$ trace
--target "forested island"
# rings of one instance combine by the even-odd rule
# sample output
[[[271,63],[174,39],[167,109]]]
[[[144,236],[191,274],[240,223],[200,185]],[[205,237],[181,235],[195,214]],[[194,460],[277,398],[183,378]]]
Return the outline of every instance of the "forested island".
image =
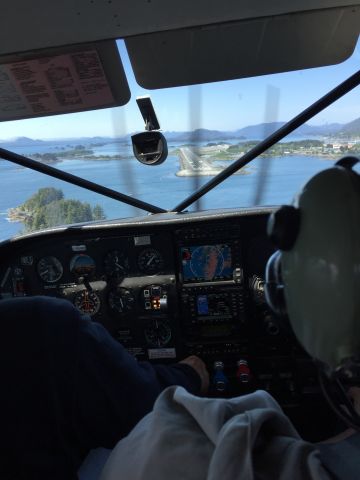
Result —
[[[60,162],[64,160],[70,160],[74,159],[85,160],[112,160],[116,159],[129,158],[119,154],[115,155],[95,155],[93,150],[85,147],[84,145],[77,145],[69,150],[59,151],[55,153],[51,152],[41,153],[37,153],[29,154],[28,157],[35,160],[48,164]]]
[[[49,187],[39,189],[39,190],[22,204],[14,208],[8,209],[8,215],[9,221],[23,223],[24,227],[24,233],[56,226],[89,221],[102,220],[106,218],[102,207],[98,205],[91,207],[89,203],[71,199],[65,199],[62,190]]]

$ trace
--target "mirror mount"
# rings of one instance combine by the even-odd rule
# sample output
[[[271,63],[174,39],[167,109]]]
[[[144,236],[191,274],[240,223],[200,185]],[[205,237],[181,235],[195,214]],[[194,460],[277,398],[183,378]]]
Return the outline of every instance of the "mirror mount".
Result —
[[[133,152],[137,160],[146,165],[154,166],[163,163],[167,157],[168,153],[167,143],[163,134],[159,132],[160,126],[156,114],[149,96],[143,96],[136,99],[139,108],[145,123],[145,132],[139,133],[131,136],[133,148]]]

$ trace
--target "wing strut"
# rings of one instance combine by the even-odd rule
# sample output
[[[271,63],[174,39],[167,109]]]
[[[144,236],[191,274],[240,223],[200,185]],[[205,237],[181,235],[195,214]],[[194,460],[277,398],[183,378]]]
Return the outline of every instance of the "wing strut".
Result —
[[[166,210],[143,201],[118,192],[98,184],[66,172],[64,172],[56,168],[41,163],[10,151],[0,148],[0,158],[7,160],[11,162],[61,180],[105,196],[122,202],[152,213],[164,213]]]

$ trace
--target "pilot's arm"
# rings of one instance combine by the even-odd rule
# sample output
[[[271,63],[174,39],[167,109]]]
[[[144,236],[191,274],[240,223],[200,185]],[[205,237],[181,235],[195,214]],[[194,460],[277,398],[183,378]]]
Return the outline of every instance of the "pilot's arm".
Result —
[[[183,363],[167,366],[154,366],[146,362],[138,362],[98,324],[82,316],[70,302],[54,298],[34,297],[0,301],[0,375],[2,392],[0,396],[0,417],[2,433],[0,437],[0,478],[7,478],[6,474],[10,467],[15,478],[60,480],[72,478],[87,451],[98,446],[111,447],[122,437],[128,433],[142,417],[150,411],[157,396],[166,386],[181,385],[193,393],[198,393],[206,384],[206,370],[200,359],[190,357]]]
[[[171,385],[180,385],[186,388],[189,392],[197,394],[203,390],[206,383],[202,374],[202,361],[196,357],[190,357],[182,362],[170,365],[153,365],[148,362],[139,362],[133,357],[115,340],[108,333],[101,325],[90,321],[86,317],[79,320],[80,332],[78,343],[79,361],[78,372],[76,381],[78,396],[76,401],[77,417],[81,430],[84,435],[83,443],[92,438],[94,444],[111,447],[123,436],[130,432],[138,421],[151,410],[158,395],[165,388]],[[89,418],[93,418],[94,415],[98,416],[96,422],[89,423]]]

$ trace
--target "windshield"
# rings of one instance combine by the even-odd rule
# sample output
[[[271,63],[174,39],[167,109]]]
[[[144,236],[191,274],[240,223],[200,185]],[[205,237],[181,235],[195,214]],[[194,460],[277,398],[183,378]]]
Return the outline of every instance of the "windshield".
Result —
[[[123,107],[19,121],[1,123],[0,146],[170,211],[191,193],[248,151],[259,141],[288,121],[357,70],[360,57],[360,45],[346,62],[333,66],[231,81],[150,91],[141,88],[134,78],[124,43],[119,40],[118,45],[132,96],[130,102]],[[358,154],[360,150],[360,121],[358,110],[359,87],[318,115],[190,206],[188,210],[288,204],[302,185],[315,173],[330,166],[345,153]],[[145,211],[0,159],[2,173],[0,183],[0,240],[20,234],[62,224],[145,215]],[[150,95],[163,133],[167,139],[169,152],[167,160],[161,165],[152,167],[141,164],[133,156],[131,134],[144,131],[144,123],[136,102],[136,96]]]

